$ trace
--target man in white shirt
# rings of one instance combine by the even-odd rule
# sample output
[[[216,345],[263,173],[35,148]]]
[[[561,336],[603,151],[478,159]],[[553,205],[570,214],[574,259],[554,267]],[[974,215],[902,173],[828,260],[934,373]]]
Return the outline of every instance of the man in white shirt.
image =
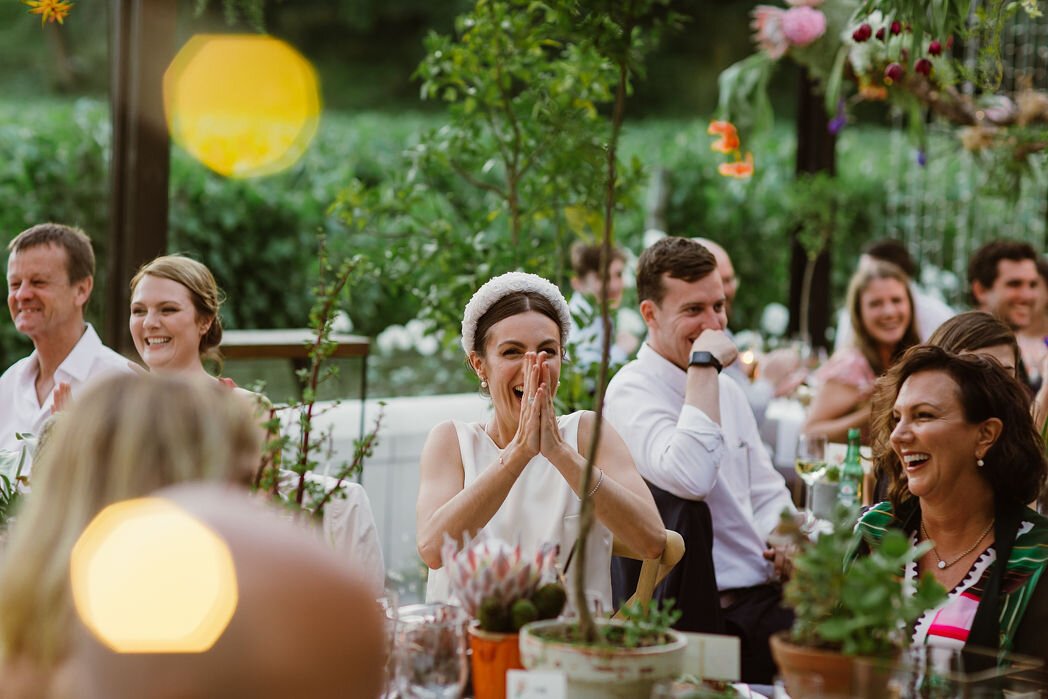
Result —
[[[109,372],[131,370],[126,359],[103,345],[93,327],[84,321],[84,310],[92,291],[95,262],[90,240],[81,230],[58,224],[47,223],[34,226],[20,233],[8,246],[10,252],[7,264],[8,304],[16,329],[34,342],[34,353],[9,367],[0,378],[0,449],[15,450],[22,448],[15,434],[22,433],[37,434],[52,411],[56,393],[61,397],[75,392],[90,379]]]
[[[640,311],[650,332],[636,359],[621,369],[612,380],[606,393],[605,416],[625,440],[642,476],[650,483],[684,500],[706,501],[713,520],[713,556],[722,611],[728,632],[741,638],[743,681],[770,684],[775,671],[768,646],[768,635],[791,625],[792,613],[782,608],[778,574],[786,567],[767,542],[783,511],[795,511],[783,479],[775,470],[759,436],[756,421],[739,386],[719,371],[734,361],[738,352],[726,334],[725,294],[714,256],[701,244],[679,237],[665,237],[644,251],[638,262],[637,285]]]

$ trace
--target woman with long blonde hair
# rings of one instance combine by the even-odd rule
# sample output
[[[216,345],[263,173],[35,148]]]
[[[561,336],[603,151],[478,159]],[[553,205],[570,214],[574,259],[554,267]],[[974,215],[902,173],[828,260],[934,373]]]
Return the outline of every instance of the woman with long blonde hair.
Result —
[[[70,552],[83,529],[104,507],[121,500],[145,496],[164,486],[187,481],[249,482],[260,457],[260,433],[248,405],[218,384],[175,376],[143,376],[121,375],[98,382],[74,400],[69,409],[62,412],[38,452],[34,467],[33,489],[13,526],[0,569],[0,656],[4,685],[15,684],[19,677],[45,678],[64,660],[74,616],[68,578]]]
[[[874,261],[859,269],[851,280],[846,301],[854,334],[854,345],[838,350],[815,376],[819,387],[811,406],[803,432],[825,434],[834,442],[845,442],[849,428],[857,427],[866,432],[870,419],[870,401],[875,381],[909,348],[920,342],[908,277],[898,266],[882,261]]]

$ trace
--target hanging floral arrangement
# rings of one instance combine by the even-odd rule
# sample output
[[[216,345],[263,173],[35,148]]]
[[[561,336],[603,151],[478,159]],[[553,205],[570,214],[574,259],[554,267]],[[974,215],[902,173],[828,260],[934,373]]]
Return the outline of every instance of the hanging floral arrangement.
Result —
[[[1025,88],[1012,97],[997,93],[1001,80],[1000,37],[1004,25],[1019,10],[1035,18],[1041,13],[1038,0],[985,0],[977,12],[969,14],[970,2],[958,0],[865,0],[786,0],[786,6],[759,5],[752,13],[756,53],[725,70],[720,77],[719,116],[734,123],[743,134],[769,126],[773,116],[766,89],[778,61],[787,58],[805,67],[824,98],[831,133],[837,133],[847,124],[851,107],[861,101],[888,101],[908,115],[914,139],[923,144],[925,119],[928,111],[960,127],[961,142],[971,150],[1005,146],[1018,161],[1030,153],[1048,148],[1048,95]],[[980,47],[971,67],[955,59],[954,42],[969,41]],[[973,85],[976,90],[962,90],[965,83]],[[1026,129],[1021,135],[1014,127]]]

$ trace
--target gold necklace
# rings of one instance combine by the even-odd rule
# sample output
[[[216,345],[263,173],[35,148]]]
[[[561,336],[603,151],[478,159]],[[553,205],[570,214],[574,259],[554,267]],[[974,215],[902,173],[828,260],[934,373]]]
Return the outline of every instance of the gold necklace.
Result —
[[[938,561],[937,566],[940,570],[945,569],[961,560],[975,550],[988,534],[994,525],[995,518],[992,518],[990,523],[984,530],[976,542],[960,555],[949,561],[944,561],[939,555],[934,545],[932,551]],[[921,531],[925,540],[930,539],[925,528],[923,520],[921,523]]]

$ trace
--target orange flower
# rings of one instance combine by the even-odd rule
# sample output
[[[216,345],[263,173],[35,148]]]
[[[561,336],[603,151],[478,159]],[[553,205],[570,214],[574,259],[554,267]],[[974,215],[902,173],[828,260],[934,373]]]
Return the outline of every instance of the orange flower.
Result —
[[[722,136],[719,140],[715,142],[711,145],[711,149],[723,153],[731,153],[739,149],[740,143],[737,132],[736,127],[728,121],[715,121],[710,122],[708,129],[708,134]]]
[[[718,166],[718,171],[722,176],[742,179],[749,178],[754,173],[754,165],[752,153],[747,152],[745,161],[737,160],[735,162],[723,163]]]
[[[57,22],[62,25],[64,20],[72,8],[74,3],[61,0],[22,0],[22,3],[30,7],[29,14],[41,14],[41,26],[46,22]]]

